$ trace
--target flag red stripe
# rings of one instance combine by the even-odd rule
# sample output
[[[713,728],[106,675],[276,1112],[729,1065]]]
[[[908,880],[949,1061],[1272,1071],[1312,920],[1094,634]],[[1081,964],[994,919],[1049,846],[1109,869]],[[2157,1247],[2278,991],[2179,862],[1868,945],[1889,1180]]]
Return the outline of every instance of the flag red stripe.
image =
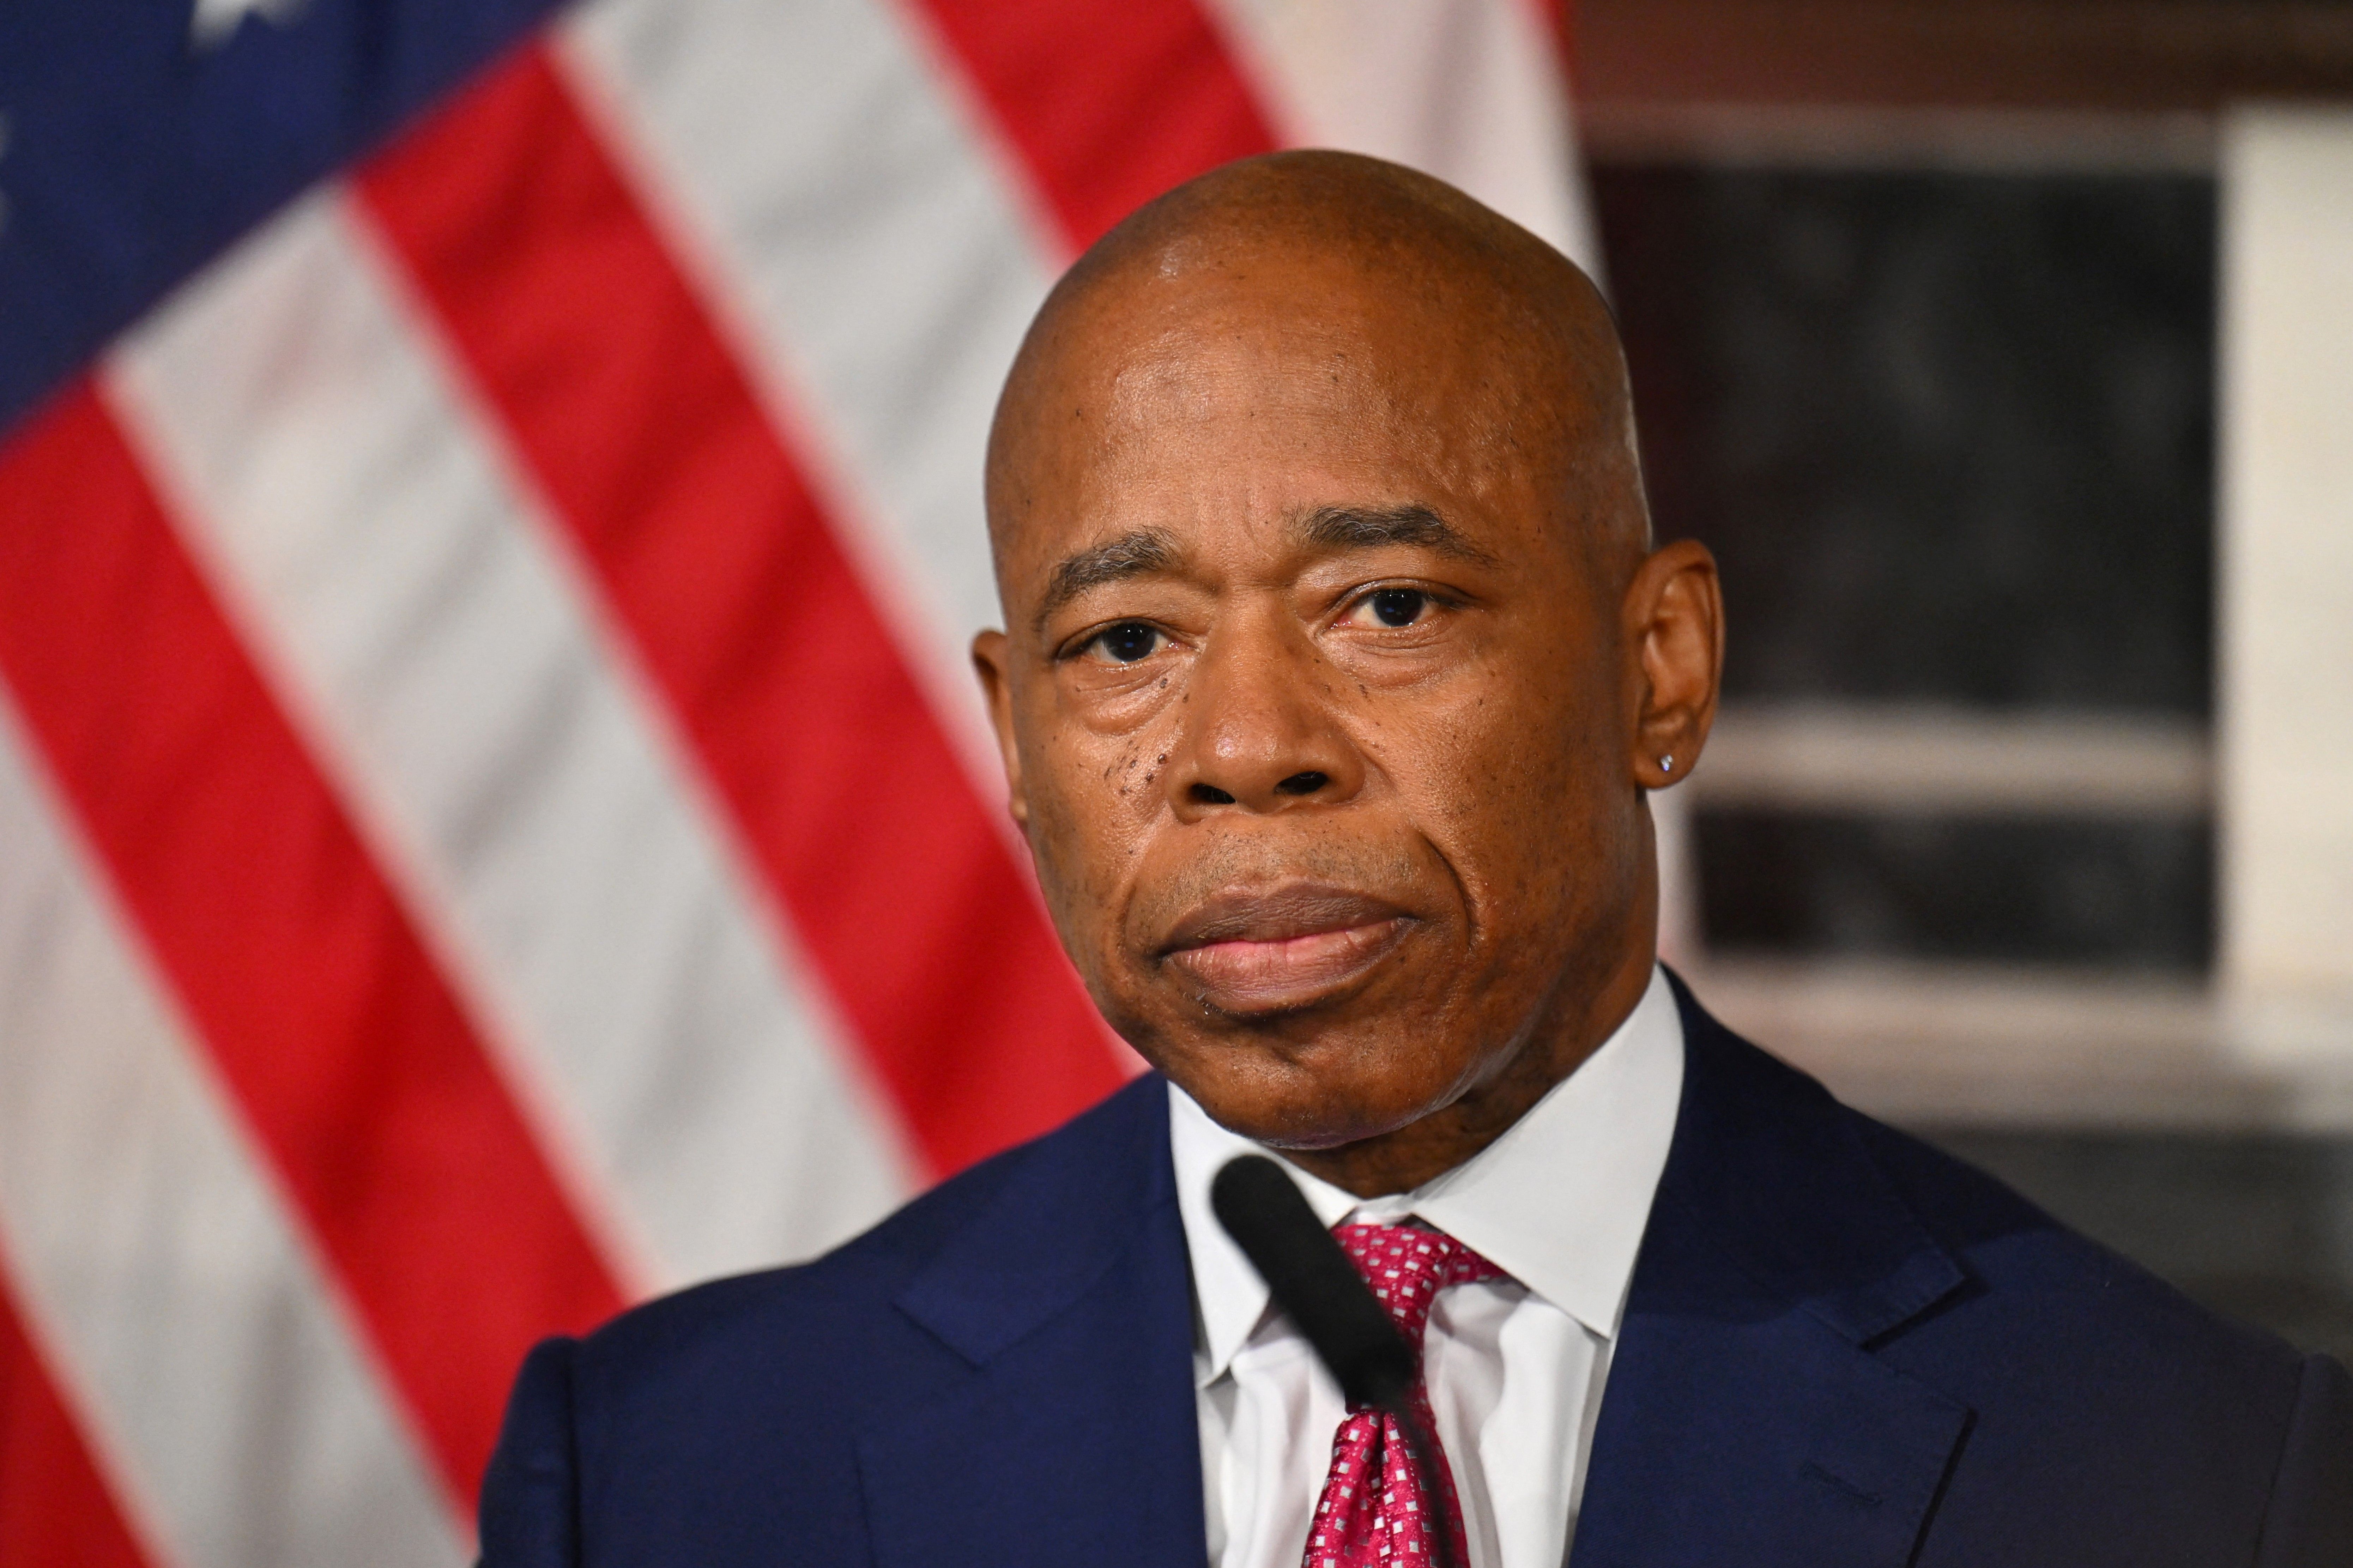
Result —
[[[1197,0],[1124,0],[1109,14],[1097,0],[907,0],[943,38],[1035,181],[1075,255],[1136,206],[1180,182],[1228,160],[1271,150],[1277,142],[1253,91]]]
[[[46,1568],[144,1568],[144,1559],[26,1331],[5,1279],[0,1277],[0,1564],[39,1564]]]
[[[372,163],[358,186],[603,588],[654,683],[665,696],[932,1171],[944,1173],[1058,1122],[1114,1087],[1120,1075],[1088,1001],[821,508],[718,333],[546,57],[523,52]]]
[[[1555,64],[1560,75],[1564,95],[1570,92],[1574,82],[1576,64],[1576,10],[1574,0],[1531,0],[1545,33],[1552,39],[1556,52]]]
[[[556,1183],[483,1047],[343,811],[263,683],[92,388],[69,390],[0,455],[0,666],[69,800],[250,1126],[342,1283],[456,1498],[469,1504],[494,1436],[506,1384],[533,1339],[586,1327],[621,1306],[621,1293]]]

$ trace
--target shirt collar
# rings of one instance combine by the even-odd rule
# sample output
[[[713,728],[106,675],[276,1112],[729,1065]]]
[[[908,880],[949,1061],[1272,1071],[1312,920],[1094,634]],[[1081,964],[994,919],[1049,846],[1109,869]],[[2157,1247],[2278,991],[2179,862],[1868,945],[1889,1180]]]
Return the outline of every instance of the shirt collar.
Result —
[[[1680,1016],[1662,971],[1657,969],[1636,1008],[1593,1055],[1480,1154],[1410,1193],[1364,1201],[1284,1162],[1316,1215],[1329,1226],[1351,1219],[1389,1223],[1415,1216],[1461,1240],[1599,1338],[1614,1338],[1656,1185],[1665,1164],[1681,1095],[1684,1047]],[[1237,1154],[1270,1151],[1219,1125],[1174,1083],[1169,1086],[1171,1151],[1195,1287],[1205,1384],[1222,1374],[1268,1311],[1265,1284],[1213,1216],[1208,1193],[1217,1170]]]

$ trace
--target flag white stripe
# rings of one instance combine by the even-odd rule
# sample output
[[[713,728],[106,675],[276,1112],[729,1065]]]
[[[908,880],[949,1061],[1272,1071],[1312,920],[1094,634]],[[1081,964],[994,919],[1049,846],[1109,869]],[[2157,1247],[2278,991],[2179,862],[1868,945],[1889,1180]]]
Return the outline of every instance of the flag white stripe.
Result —
[[[180,498],[184,530],[421,927],[435,934],[452,980],[510,1053],[522,1099],[584,1174],[590,1203],[618,1214],[638,1284],[655,1288],[813,1254],[880,1217],[914,1185],[892,1119],[860,1082],[853,1045],[791,960],[782,921],[754,889],[658,697],[596,612],[596,591],[463,399],[433,335],[344,199],[330,192],[292,208],[124,342],[112,364],[114,398],[166,493]]]
[[[785,7],[716,0],[596,0],[565,24],[565,58],[586,100],[607,107],[607,129],[678,253],[690,261],[779,426],[815,438],[797,444],[883,612],[991,801],[1004,787],[967,661],[972,633],[1000,623],[980,492],[987,430],[1005,369],[1060,267],[989,152],[993,132],[973,124],[900,7],[875,0],[827,0]]]
[[[7,846],[8,875],[0,878],[0,1248],[35,1331],[132,1523],[164,1547],[163,1568],[269,1568],[342,1562],[423,1568],[465,1561],[462,1530],[388,1405],[385,1393],[189,1032],[50,792],[12,706],[0,695],[0,843]]]
[[[1576,169],[1573,127],[1554,42],[1531,0],[1203,0],[1257,81],[1281,138],[1288,144],[1342,148],[1402,163],[1444,179],[1520,224],[1599,277],[1599,252]]]

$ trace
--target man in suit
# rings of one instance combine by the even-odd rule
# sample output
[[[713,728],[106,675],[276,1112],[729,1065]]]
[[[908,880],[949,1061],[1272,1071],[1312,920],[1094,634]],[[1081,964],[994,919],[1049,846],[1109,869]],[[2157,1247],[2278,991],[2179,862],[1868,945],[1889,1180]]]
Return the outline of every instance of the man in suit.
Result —
[[[1695,543],[1651,546],[1621,353],[1591,284],[1536,239],[1437,182],[1366,158],[1297,153],[1228,166],[1142,209],[1082,258],[1041,311],[1009,376],[990,447],[987,499],[1008,627],[976,643],[1019,821],[1062,940],[1106,1017],[1158,1069],[1058,1131],[978,1166],[816,1263],[702,1287],[533,1352],[519,1379],[482,1503],[491,1568],[620,1563],[1135,1563],[1286,1568],[1436,1557],[1447,1530],[1475,1568],[1747,1564],[2353,1564],[2353,1388],[2336,1363],[2220,1321],[1970,1170],[1862,1117],[1721,1026],[1655,962],[1656,861],[1645,795],[1692,768],[1713,716],[1723,635],[1714,563]],[[1235,1150],[1277,1151],[1422,1355],[1414,1400],[1435,1432],[1451,1510],[1427,1507],[1392,1416],[1348,1408],[1208,1214],[1208,1179]]]

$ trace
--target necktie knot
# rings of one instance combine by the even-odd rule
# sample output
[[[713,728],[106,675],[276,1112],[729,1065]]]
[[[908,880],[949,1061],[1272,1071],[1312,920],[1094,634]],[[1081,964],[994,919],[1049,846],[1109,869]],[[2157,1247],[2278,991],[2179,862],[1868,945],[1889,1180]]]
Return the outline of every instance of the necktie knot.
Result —
[[[1451,1286],[1501,1278],[1504,1271],[1472,1248],[1440,1230],[1403,1225],[1352,1224],[1336,1227],[1335,1237],[1392,1319],[1400,1334],[1419,1356],[1432,1306],[1439,1293]]]

